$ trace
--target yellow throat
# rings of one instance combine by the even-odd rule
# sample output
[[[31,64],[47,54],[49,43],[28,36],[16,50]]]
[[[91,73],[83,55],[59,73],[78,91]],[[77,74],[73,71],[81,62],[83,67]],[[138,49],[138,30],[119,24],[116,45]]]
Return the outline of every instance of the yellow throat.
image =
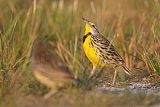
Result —
[[[85,27],[85,35],[89,33],[90,32],[91,32],[90,28],[88,24],[86,24]],[[90,22],[88,22],[92,25],[94,25],[94,23]]]

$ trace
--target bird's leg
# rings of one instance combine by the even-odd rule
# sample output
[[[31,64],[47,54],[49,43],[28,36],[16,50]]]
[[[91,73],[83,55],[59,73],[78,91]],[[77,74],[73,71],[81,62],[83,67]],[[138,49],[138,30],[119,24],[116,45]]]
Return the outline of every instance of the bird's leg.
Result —
[[[94,74],[96,67],[97,66],[93,66],[92,71],[90,73],[89,78],[92,77],[93,73]]]
[[[117,72],[115,68],[114,69],[115,71],[113,79],[112,85],[115,85],[116,78],[117,76]]]
[[[57,90],[53,89],[51,90],[46,94],[44,95],[44,99],[48,99],[49,98],[57,92]]]
[[[91,75],[93,75],[95,71],[96,67],[97,66],[93,66],[93,68],[91,72]]]

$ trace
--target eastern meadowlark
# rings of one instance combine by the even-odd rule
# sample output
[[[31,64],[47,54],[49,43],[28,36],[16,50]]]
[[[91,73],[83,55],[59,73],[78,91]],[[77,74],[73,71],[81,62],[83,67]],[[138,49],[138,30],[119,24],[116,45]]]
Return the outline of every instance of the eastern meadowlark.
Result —
[[[31,68],[34,75],[38,81],[45,85],[49,88],[51,88],[51,91],[43,97],[47,98],[54,94],[56,92],[61,88],[65,87],[67,85],[76,84],[76,81],[71,74],[68,68],[57,59],[58,55],[52,50],[54,50],[52,46],[47,43],[46,41],[40,40],[35,40],[33,44],[32,49],[30,63]]]
[[[122,67],[124,70],[126,74],[130,75],[130,71],[127,67],[123,59],[122,58],[115,49],[113,45],[100,33],[94,23],[91,22],[83,18],[82,18],[86,25],[85,28],[85,33],[83,37],[83,45],[84,51],[86,55],[92,64],[93,66],[93,68],[90,74],[91,77],[94,74],[96,67],[103,67],[107,65],[107,66],[111,66],[113,67],[115,71],[113,79],[113,85],[115,82],[117,73],[116,68],[118,67]]]

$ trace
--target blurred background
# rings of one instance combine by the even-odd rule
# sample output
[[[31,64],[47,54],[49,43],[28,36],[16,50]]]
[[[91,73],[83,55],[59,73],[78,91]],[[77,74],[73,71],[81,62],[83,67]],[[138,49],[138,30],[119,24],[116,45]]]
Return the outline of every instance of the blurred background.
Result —
[[[77,75],[81,78],[85,78],[85,73],[89,71],[92,67],[85,55],[82,48],[82,38],[84,34],[84,29],[85,25],[82,20],[83,17],[96,24],[100,32],[107,38],[114,41],[114,45],[125,61],[128,67],[132,68],[133,74],[135,75],[140,73],[139,79],[129,80],[139,82],[145,78],[147,82],[159,84],[160,66],[160,0],[0,0],[0,71],[0,87],[1,95],[0,99],[3,106],[8,102],[8,106],[19,105],[27,103],[21,99],[18,103],[12,98],[20,98],[27,95],[36,95],[30,98],[35,101],[35,96],[42,95],[48,91],[46,87],[41,85],[33,77],[29,67],[29,61],[32,44],[35,38],[40,38],[48,41],[52,44],[56,44],[59,56],[73,72],[73,75]],[[139,100],[135,100],[137,96],[136,97],[119,102],[124,105],[126,100],[128,103],[133,100],[132,104],[151,104],[159,101],[159,96],[153,98],[156,98],[150,102],[147,98],[138,96]],[[90,105],[93,100],[97,101],[95,94],[92,93],[83,97],[87,100],[86,102],[78,102],[75,104],[86,104]],[[105,97],[103,102],[99,102],[103,105],[110,104],[115,104],[114,101],[106,103],[110,98],[116,98],[115,94],[109,98],[105,95],[97,94],[98,98]],[[75,91],[71,92],[71,102],[67,100],[66,102],[74,105],[75,98],[73,98]],[[67,96],[62,97],[58,96],[57,100],[64,98],[66,101]],[[95,99],[88,101],[88,98],[92,97],[93,95]],[[62,104],[55,101],[51,104]],[[118,97],[115,101],[119,101],[122,97]],[[108,78],[112,78],[109,74]],[[77,96],[81,96],[80,92]],[[123,81],[123,77],[119,77],[122,79]],[[42,99],[38,99],[40,102]],[[45,104],[46,102],[41,101]]]

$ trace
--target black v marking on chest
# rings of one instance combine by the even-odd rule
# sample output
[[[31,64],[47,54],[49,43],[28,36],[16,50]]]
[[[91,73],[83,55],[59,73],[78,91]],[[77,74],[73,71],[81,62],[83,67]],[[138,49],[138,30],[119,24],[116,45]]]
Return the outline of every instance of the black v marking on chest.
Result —
[[[83,39],[83,43],[84,43],[86,39],[90,34],[91,36],[91,32],[87,33],[85,36],[84,34],[82,41]]]

